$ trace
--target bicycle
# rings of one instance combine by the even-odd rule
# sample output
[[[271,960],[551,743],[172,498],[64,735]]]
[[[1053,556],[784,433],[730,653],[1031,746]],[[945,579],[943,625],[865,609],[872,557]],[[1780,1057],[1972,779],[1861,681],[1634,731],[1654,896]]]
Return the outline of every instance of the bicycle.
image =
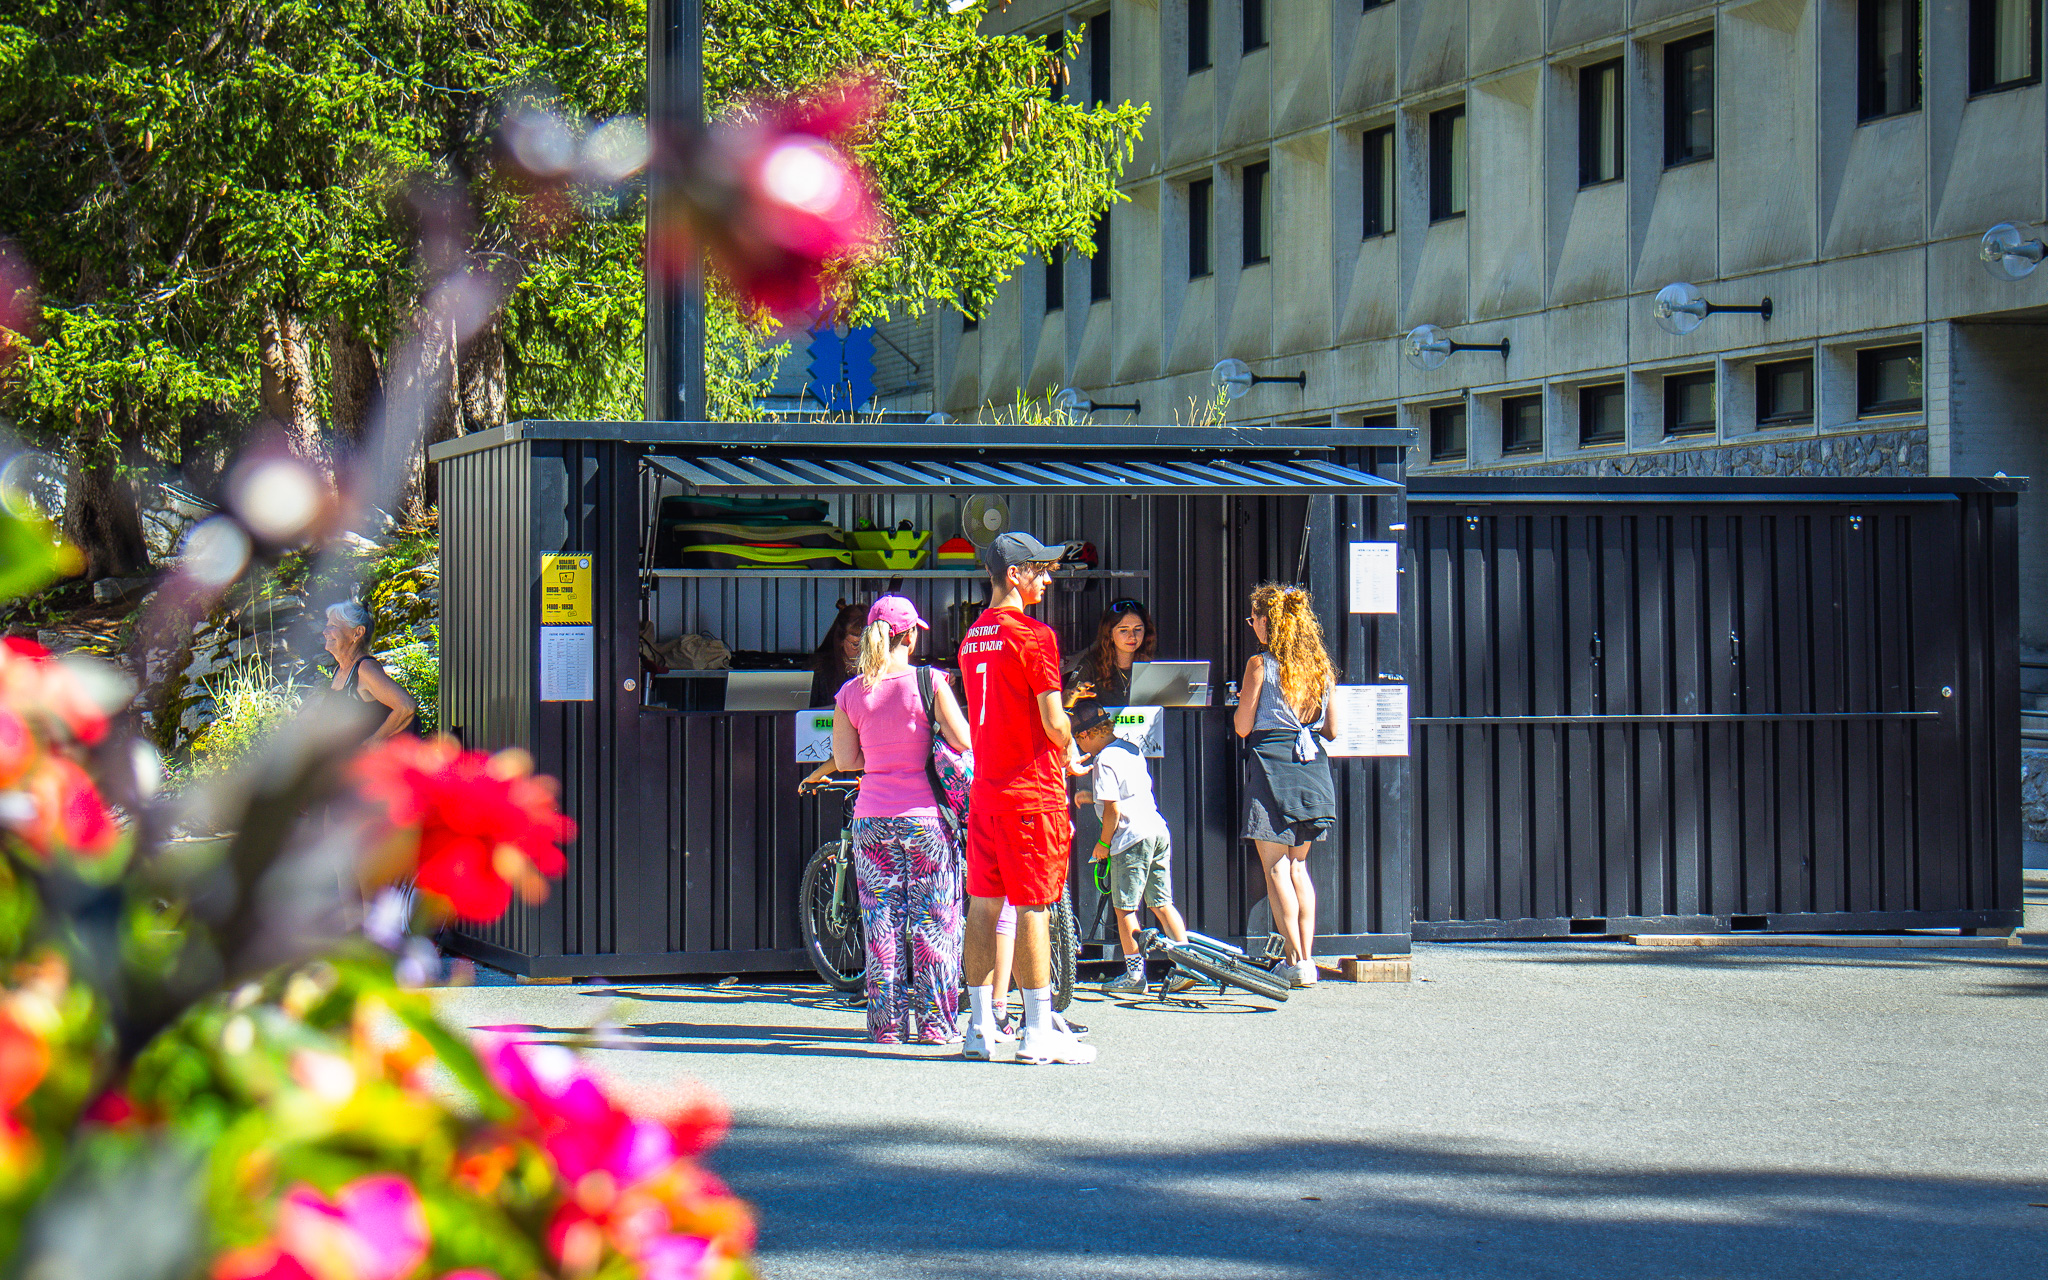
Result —
[[[1243,950],[1222,941],[1189,931],[1185,942],[1177,943],[1165,937],[1159,930],[1147,928],[1138,934],[1141,952],[1166,956],[1171,966],[1160,984],[1159,997],[1165,999],[1167,985],[1176,970],[1216,983],[1219,996],[1231,985],[1279,1003],[1287,1002],[1289,989],[1287,981]]]
[[[799,916],[809,962],[822,979],[835,989],[850,993],[864,990],[866,943],[851,852],[850,814],[859,779],[828,778],[803,792],[807,794],[832,793],[847,797],[847,816],[837,837],[822,844],[808,859],[799,888]],[[1051,911],[1048,925],[1053,983],[1053,1008],[1062,1014],[1072,1003],[1079,948],[1070,896],[1065,890]]]

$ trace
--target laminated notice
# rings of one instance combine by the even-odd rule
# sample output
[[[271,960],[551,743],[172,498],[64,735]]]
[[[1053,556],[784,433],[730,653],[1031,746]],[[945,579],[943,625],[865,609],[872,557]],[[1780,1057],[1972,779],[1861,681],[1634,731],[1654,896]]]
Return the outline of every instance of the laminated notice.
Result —
[[[588,626],[595,623],[592,599],[592,557],[587,553],[548,553],[541,556],[541,621],[543,626]]]
[[[544,626],[539,629],[540,700],[544,702],[579,701],[594,701],[594,626]]]
[[[1398,544],[1394,542],[1351,542],[1349,546],[1349,612],[1356,614],[1392,614],[1398,612]]]
[[[1367,685],[1339,685],[1334,689],[1332,698],[1339,734],[1326,748],[1331,757],[1396,757],[1409,755],[1408,687],[1405,683]]]
[[[1114,717],[1113,732],[1116,737],[1129,741],[1144,757],[1156,759],[1164,757],[1163,730],[1165,708],[1157,706],[1126,706],[1110,709]]]
[[[830,709],[813,709],[795,713],[795,760],[804,763],[821,763],[831,758],[833,751],[834,712]]]

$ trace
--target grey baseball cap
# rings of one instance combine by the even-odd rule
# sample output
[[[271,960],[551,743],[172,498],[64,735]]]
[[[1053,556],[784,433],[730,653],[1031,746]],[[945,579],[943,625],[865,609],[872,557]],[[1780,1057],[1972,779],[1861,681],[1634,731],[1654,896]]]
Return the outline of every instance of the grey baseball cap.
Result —
[[[1012,567],[1022,567],[1037,563],[1058,564],[1066,554],[1065,544],[1048,545],[1027,534],[1013,531],[1002,534],[983,552],[984,563],[994,572],[1002,574]]]

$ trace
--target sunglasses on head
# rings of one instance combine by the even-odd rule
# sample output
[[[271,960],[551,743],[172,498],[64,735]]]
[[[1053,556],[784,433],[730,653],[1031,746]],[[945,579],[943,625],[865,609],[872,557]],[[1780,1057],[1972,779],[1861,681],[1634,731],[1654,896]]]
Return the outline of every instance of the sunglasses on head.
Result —
[[[1120,613],[1143,610],[1142,602],[1134,598],[1124,598],[1110,602],[1109,611]]]

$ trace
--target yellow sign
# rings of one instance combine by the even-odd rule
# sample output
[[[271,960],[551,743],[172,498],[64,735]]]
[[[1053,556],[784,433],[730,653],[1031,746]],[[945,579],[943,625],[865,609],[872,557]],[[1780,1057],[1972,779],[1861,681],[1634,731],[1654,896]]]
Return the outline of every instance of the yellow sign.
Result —
[[[542,625],[594,625],[594,612],[592,598],[592,556],[584,553],[561,553],[542,555]]]

